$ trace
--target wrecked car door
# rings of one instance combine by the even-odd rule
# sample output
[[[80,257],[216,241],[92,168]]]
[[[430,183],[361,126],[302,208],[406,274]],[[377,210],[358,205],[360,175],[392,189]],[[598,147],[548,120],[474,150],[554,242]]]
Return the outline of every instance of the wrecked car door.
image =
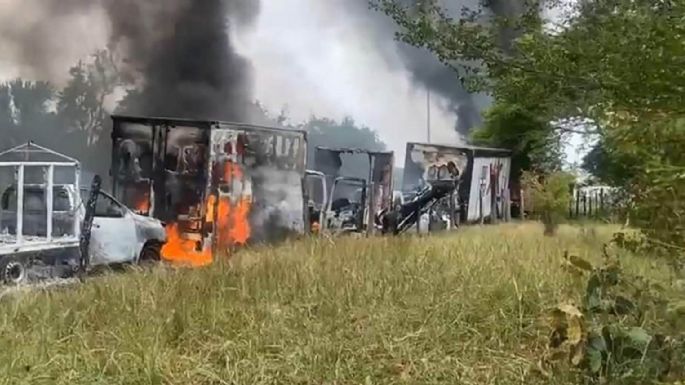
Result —
[[[91,234],[90,248],[89,252],[92,265],[104,265],[116,263],[122,263],[136,260],[138,250],[136,243],[136,230],[134,218],[130,214],[128,209],[104,193],[99,193],[96,204]]]

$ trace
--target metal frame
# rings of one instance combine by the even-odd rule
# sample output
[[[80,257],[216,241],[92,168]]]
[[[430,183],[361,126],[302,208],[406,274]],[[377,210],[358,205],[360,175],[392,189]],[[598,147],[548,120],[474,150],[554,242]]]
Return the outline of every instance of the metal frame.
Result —
[[[303,157],[296,156],[300,182],[302,189],[302,209],[301,218],[303,225],[303,232],[308,232],[308,223],[306,211],[307,203],[304,192],[307,143],[307,133],[303,130],[293,130],[266,126],[214,120],[206,120],[160,117],[152,117],[117,115],[112,115],[113,126],[111,135],[113,142],[111,178],[114,196],[127,203],[125,198],[121,199],[120,189],[128,182],[119,180],[115,168],[118,164],[117,141],[126,135],[128,124],[145,126],[141,132],[151,132],[150,145],[153,158],[153,175],[149,189],[151,211],[147,215],[170,222],[177,222],[181,220],[175,211],[158,201],[166,194],[164,188],[166,175],[163,169],[157,171],[156,166],[162,165],[169,142],[169,133],[176,127],[186,127],[196,129],[206,136],[206,164],[204,168],[205,177],[203,190],[205,195],[199,199],[201,224],[200,232],[192,234],[201,240],[202,248],[211,247],[214,255],[219,251],[215,249],[218,244],[216,237],[219,232],[216,227],[217,221],[212,222],[211,227],[207,226],[206,215],[208,210],[207,205],[207,198],[215,192],[219,198],[218,186],[213,180],[213,170],[218,159],[226,154],[217,154],[215,134],[222,132],[231,133],[237,135],[252,134],[289,137],[297,137],[301,142]],[[246,167],[241,159],[235,159],[234,162]],[[214,209],[216,213],[218,202],[217,198]]]
[[[366,190],[366,198],[363,207],[363,222],[366,226],[366,234],[371,235],[375,232],[374,217],[375,215],[373,206],[375,201],[375,188],[377,184],[374,180],[373,175],[378,156],[390,156],[394,158],[394,151],[375,151],[358,148],[348,148],[336,147],[316,146],[314,151],[327,151],[339,154],[367,155],[369,160],[368,177],[368,182],[365,186]],[[333,187],[331,193],[331,201],[333,197],[332,194],[339,179],[349,181],[359,179],[344,176],[334,180]],[[390,178],[390,191],[392,202],[393,181],[393,174],[391,171]]]
[[[71,243],[76,242],[77,246],[80,234],[79,217],[76,212],[74,216],[73,232],[74,236],[67,239],[61,239],[56,242],[53,238],[53,208],[54,172],[56,167],[72,167],[74,171],[74,178],[75,210],[80,206],[80,163],[75,159],[31,142],[0,152],[0,159],[9,154],[15,154],[26,155],[27,161],[0,161],[0,168],[15,168],[15,179],[17,192],[16,203],[17,210],[16,217],[16,234],[13,243],[0,245],[0,255],[8,253],[25,252],[73,246]],[[43,181],[46,191],[46,236],[34,241],[26,242],[23,232],[25,172],[28,167],[40,167],[44,169]],[[49,154],[56,157],[60,161],[33,161],[29,159],[30,155],[36,153]]]
[[[305,221],[305,225],[308,226],[305,233],[309,233],[312,231],[311,224],[311,219],[309,215],[309,203],[310,197],[308,189],[308,180],[311,179],[320,181],[322,192],[322,199],[319,217],[319,229],[323,228],[326,216],[326,210],[328,202],[328,187],[325,174],[321,172],[313,170],[306,170],[303,185],[303,196],[306,202],[304,211]]]
[[[369,201],[368,194],[369,184],[362,178],[346,177],[343,176],[335,178],[326,203],[322,211],[321,231],[328,231],[328,215],[332,213],[332,202],[333,204],[336,189],[339,184],[343,183],[358,184],[362,189],[362,195],[360,205],[364,208],[362,214],[360,223],[356,223],[358,227],[357,231],[361,231],[363,227]]]

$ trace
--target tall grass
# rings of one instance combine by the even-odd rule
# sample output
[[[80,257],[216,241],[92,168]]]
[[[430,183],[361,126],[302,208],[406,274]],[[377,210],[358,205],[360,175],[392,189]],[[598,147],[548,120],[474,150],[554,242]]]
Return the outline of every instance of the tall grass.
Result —
[[[424,238],[414,237],[363,239],[315,239],[293,242],[277,247],[259,247],[242,251],[229,262],[198,270],[176,270],[163,267],[97,278],[77,287],[5,297],[0,303],[0,384],[388,384],[397,382],[436,384],[562,384],[571,379],[561,377],[546,379],[529,374],[545,343],[547,330],[538,318],[561,299],[579,297],[582,283],[560,269],[560,259],[566,249],[584,258],[596,259],[613,228],[601,226],[590,232],[563,226],[556,237],[542,237],[542,227],[526,224],[467,229],[460,232]],[[647,263],[635,262],[630,267],[656,274]]]

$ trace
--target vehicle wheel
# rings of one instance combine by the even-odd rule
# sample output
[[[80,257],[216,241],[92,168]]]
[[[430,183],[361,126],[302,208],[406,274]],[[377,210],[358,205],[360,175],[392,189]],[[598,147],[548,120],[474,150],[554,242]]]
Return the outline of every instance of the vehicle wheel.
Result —
[[[158,243],[146,243],[141,252],[139,258],[139,262],[157,262],[161,260],[161,245]]]
[[[0,280],[4,283],[8,285],[18,285],[24,283],[27,279],[28,275],[26,266],[25,262],[22,258],[10,257],[0,263]]]

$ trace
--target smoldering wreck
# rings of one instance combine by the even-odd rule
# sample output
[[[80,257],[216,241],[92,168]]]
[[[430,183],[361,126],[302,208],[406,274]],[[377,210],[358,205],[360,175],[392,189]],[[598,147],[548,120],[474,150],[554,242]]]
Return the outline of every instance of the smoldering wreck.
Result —
[[[35,280],[70,277],[91,267],[124,263],[136,263],[146,259],[158,260],[160,247],[166,242],[166,232],[161,222],[135,213],[106,193],[100,190],[100,178],[96,176],[90,189],[81,187],[81,166],[80,161],[32,143],[28,143],[0,152],[0,281],[9,284],[18,284]]]
[[[252,242],[269,242],[281,239],[293,233],[303,233],[308,230],[309,222],[306,217],[304,185],[307,145],[305,132],[253,125],[212,121],[114,116],[112,163],[113,196],[144,214],[157,218],[167,224],[168,240],[161,251],[162,259],[199,266],[211,263],[215,255],[228,253],[234,247]]]
[[[314,230],[332,233],[399,233],[413,227],[421,231],[422,218],[428,218],[428,223],[442,223],[444,228],[456,228],[461,221],[483,220],[507,211],[503,190],[508,182],[506,160],[479,170],[480,158],[507,159],[507,152],[415,144],[407,150],[404,184],[396,187],[393,179],[394,153],[342,148],[308,148],[306,133],[255,124],[252,101],[249,63],[234,51],[226,26],[226,17],[248,23],[255,17],[259,3],[248,0],[170,0],[163,5],[131,0],[90,2],[77,0],[64,6],[65,13],[75,6],[101,6],[111,23],[110,45],[122,56],[121,71],[135,84],[120,109],[129,115],[113,115],[112,143],[109,175],[101,175],[112,187],[111,194],[100,190],[98,183],[84,189],[78,159],[64,159],[73,169],[73,178],[60,182],[55,168],[47,164],[8,164],[8,176],[0,182],[3,191],[1,237],[0,273],[16,283],[38,267],[62,267],[50,274],[60,276],[82,270],[89,265],[136,262],[144,259],[161,260],[190,266],[203,266],[241,246],[257,242],[272,242],[296,234],[308,234]],[[351,156],[368,160],[364,174],[355,176],[342,174],[340,164]],[[35,169],[35,182],[20,178],[22,170]],[[307,170],[307,152],[316,151],[315,163]],[[37,152],[56,154],[45,148],[33,147]],[[23,177],[34,178],[28,171]]]

